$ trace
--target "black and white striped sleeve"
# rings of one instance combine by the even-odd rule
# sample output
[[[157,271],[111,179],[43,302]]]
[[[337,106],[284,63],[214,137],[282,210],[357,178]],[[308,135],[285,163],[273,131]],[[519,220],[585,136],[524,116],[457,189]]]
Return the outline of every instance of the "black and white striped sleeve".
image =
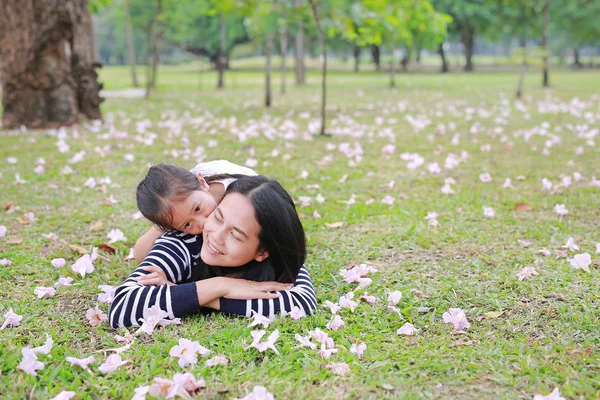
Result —
[[[110,325],[114,328],[140,325],[140,320],[145,309],[157,305],[168,314],[170,319],[184,316],[198,311],[200,307],[198,302],[195,282],[188,283],[192,273],[191,269],[194,262],[193,258],[199,254],[198,246],[201,239],[196,236],[179,233],[167,233],[159,238],[152,249],[144,260],[115,292],[115,296],[109,314]],[[168,280],[178,285],[144,286],[135,281],[138,276],[149,274],[141,268],[151,265],[159,267],[164,271]]]
[[[311,314],[316,309],[317,303],[315,291],[310,277],[304,265],[299,272],[294,287],[289,290],[279,292],[281,296],[275,299],[236,300],[223,298],[220,299],[220,311],[225,313],[243,315],[251,318],[253,314],[252,311],[267,317],[271,317],[282,312],[289,313],[296,305],[307,315]]]

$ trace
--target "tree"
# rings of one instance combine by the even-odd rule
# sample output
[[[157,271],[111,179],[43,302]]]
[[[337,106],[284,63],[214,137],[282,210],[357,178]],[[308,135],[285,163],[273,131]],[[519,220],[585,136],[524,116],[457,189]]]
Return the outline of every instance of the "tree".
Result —
[[[98,95],[103,85],[98,83],[96,69],[101,66],[94,58],[91,21],[87,0],[39,0],[35,2],[23,2],[19,0],[4,0],[0,7],[0,73],[2,81],[3,128],[12,129],[24,125],[31,128],[44,128],[71,125],[77,122],[80,114],[92,119],[101,119],[100,103],[104,100]]]
[[[435,10],[450,15],[453,22],[449,26],[449,30],[453,33],[459,36],[464,47],[466,64],[463,69],[467,72],[472,72],[474,69],[472,58],[473,54],[473,47],[476,35],[487,35],[499,31],[497,17],[499,5],[488,0],[431,0]]]
[[[127,50],[128,60],[130,67],[132,78],[132,82],[134,87],[138,88],[138,83],[136,71],[136,59],[133,38],[130,13],[129,10],[129,4],[130,0],[123,0],[124,14],[124,19],[125,31],[127,46]]]
[[[319,34],[321,44],[322,58],[322,81],[321,104],[321,120],[320,135],[325,135],[326,105],[326,85],[327,63],[327,42],[326,38],[321,22],[319,15],[319,11],[315,0],[309,0],[312,10],[314,18]]]

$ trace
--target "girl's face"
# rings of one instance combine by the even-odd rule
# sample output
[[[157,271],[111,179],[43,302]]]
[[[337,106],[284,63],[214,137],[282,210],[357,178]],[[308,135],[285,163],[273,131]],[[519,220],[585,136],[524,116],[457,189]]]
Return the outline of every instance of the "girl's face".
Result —
[[[190,234],[198,235],[202,233],[208,216],[215,210],[217,204],[211,195],[205,190],[195,190],[184,200],[176,202],[171,202],[171,207],[173,212],[172,227],[177,230]]]
[[[226,196],[206,221],[203,234],[203,243],[200,256],[207,265],[230,267],[237,267],[242,266],[253,260],[262,261],[268,257],[268,252],[261,249],[258,236],[260,228],[255,216],[254,209],[250,201],[244,196],[238,193],[231,193]]]

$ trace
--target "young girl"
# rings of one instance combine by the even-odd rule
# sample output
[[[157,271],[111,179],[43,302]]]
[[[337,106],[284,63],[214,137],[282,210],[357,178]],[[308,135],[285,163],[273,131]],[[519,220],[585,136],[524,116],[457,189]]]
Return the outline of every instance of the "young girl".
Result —
[[[221,200],[229,184],[243,176],[257,176],[256,172],[251,169],[237,165],[225,160],[217,160],[199,164],[190,171],[171,165],[159,164],[151,167],[145,177],[138,185],[136,194],[138,207],[142,214],[155,225],[138,239],[134,247],[134,254],[137,264],[141,263],[154,244],[155,240],[167,231],[179,231],[197,235],[202,233],[205,220],[216,207]]]
[[[160,237],[143,262],[117,290],[111,307],[109,320],[112,327],[138,325],[145,309],[157,304],[171,319],[198,312],[203,306],[229,313],[251,316],[253,312],[268,316],[284,311],[289,312],[296,306],[309,315],[316,307],[316,298],[311,281],[303,264],[306,253],[304,232],[291,197],[277,182],[261,176],[241,178],[230,184],[222,201],[206,221],[202,236],[181,232],[169,232]],[[159,268],[174,285],[144,286],[138,278],[149,275],[148,267]],[[172,193],[185,193],[180,187]],[[290,285],[295,280],[295,286]]]

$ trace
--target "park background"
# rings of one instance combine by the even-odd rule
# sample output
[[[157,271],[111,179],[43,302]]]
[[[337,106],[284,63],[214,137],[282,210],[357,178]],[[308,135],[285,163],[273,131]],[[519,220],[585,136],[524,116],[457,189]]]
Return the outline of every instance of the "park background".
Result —
[[[244,397],[260,384],[277,398],[528,398],[558,390],[568,400],[600,397],[598,237],[600,169],[596,144],[600,114],[600,2],[592,0],[455,1],[355,0],[307,1],[126,0],[14,2],[6,1],[0,10],[0,78],[3,90],[0,174],[3,236],[0,241],[1,276],[0,315],[11,309],[24,317],[19,326],[0,331],[0,395],[5,398],[51,398],[64,390],[76,392],[76,398],[131,398],[135,389],[185,371],[206,382],[197,397],[222,398]],[[308,264],[320,304],[317,313],[297,321],[281,317],[266,330],[279,329],[278,354],[245,349],[251,342],[248,320],[220,315],[184,319],[182,324],[137,337],[131,348],[120,355],[129,363],[106,375],[97,368],[118,344],[107,322],[92,328],[85,314],[92,307],[108,312],[108,305],[98,301],[99,285],[119,285],[135,266],[125,259],[136,238],[148,229],[149,223],[135,218],[135,187],[151,163],[166,162],[190,168],[198,162],[222,158],[251,167],[280,181],[296,201],[309,242]],[[181,337],[194,340],[230,361],[227,366],[208,367],[203,362],[181,369],[168,351]],[[336,302],[350,292],[375,295],[377,302],[338,312],[346,324],[337,330],[326,328],[333,316],[324,301]],[[299,347],[294,334],[306,335],[317,327],[334,337],[338,353],[325,360],[315,350]],[[48,333],[55,340],[51,353],[38,357],[46,366],[33,377],[20,370],[21,348],[42,346]],[[379,268],[366,290],[347,283],[338,271],[363,263]],[[69,266],[94,247],[102,248],[93,273],[81,278]],[[450,308],[461,308],[472,326],[456,335],[442,317]],[[56,287],[56,295],[39,299],[33,289],[53,286],[58,277],[73,277],[72,285]],[[93,356],[89,371],[70,365],[64,358]],[[589,272],[572,265],[576,254],[590,254]],[[388,295],[397,290],[403,294],[395,312],[388,307]],[[127,239],[108,244],[108,232],[120,229]],[[346,363],[350,372],[338,376],[328,365]],[[396,334],[406,322],[416,327],[413,336]],[[349,350],[362,342],[368,346],[361,357]],[[49,261],[61,257],[68,263],[58,270]],[[30,17],[36,24],[18,24]]]

